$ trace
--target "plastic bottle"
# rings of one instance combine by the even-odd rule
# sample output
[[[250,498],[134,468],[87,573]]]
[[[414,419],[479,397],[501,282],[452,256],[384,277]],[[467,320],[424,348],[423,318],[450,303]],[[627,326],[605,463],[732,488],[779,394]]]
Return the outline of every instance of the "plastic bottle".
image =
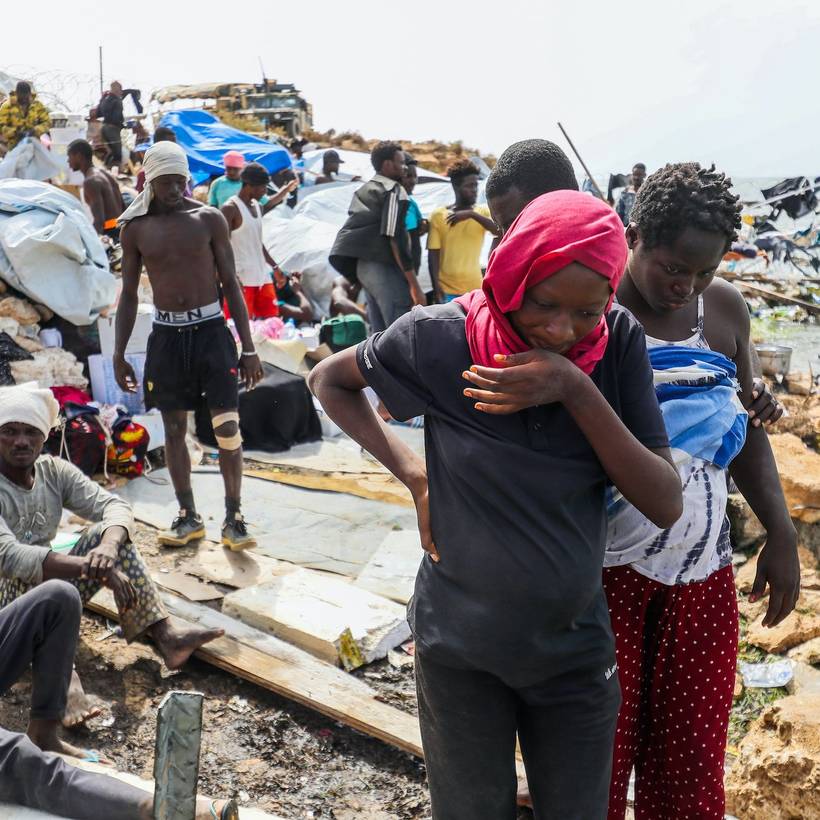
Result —
[[[294,320],[292,318],[287,320],[282,330],[280,338],[284,340],[290,340],[296,338],[298,334]]]

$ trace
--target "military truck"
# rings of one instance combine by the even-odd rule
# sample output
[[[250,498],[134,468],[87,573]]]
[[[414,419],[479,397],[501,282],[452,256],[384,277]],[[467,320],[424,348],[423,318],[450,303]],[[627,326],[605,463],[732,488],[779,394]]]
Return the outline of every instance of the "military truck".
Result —
[[[312,127],[312,107],[292,83],[279,83],[274,80],[265,80],[261,83],[227,83],[169,86],[155,91],[151,96],[162,112],[174,109],[200,107],[218,116],[222,113],[229,113],[240,120],[247,120],[250,126],[260,121],[265,132],[283,129],[290,138],[299,138],[308,129]]]

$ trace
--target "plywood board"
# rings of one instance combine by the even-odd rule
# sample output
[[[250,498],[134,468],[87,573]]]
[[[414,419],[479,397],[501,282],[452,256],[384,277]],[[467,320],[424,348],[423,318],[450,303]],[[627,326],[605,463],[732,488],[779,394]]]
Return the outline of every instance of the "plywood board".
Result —
[[[388,533],[397,529],[411,529],[417,524],[413,509],[343,494],[309,490],[247,477],[242,483],[243,512],[258,542],[255,553],[316,569],[321,569],[355,578]],[[177,506],[166,470],[159,470],[130,482],[116,491],[131,504],[137,519],[158,528],[167,527],[175,515]],[[224,503],[224,491],[221,475],[212,471],[192,472],[192,485],[198,508],[203,512],[208,540],[219,542]]]
[[[375,692],[367,684],[297,648],[215,611],[202,604],[189,602],[169,593],[160,593],[171,615],[210,628],[224,628],[227,635],[208,644],[196,652],[197,657],[222,669],[317,711],[333,719],[417,756],[422,757],[421,739],[417,718],[379,701]],[[104,588],[89,602],[89,608],[112,619],[118,618],[112,594]]]
[[[267,557],[252,550],[239,552],[233,552],[220,545],[209,542],[202,542],[194,556],[185,562],[185,571],[190,574],[209,581],[231,587],[240,589],[270,581],[282,574],[296,570],[296,565]]]
[[[352,668],[386,657],[388,651],[411,637],[403,606],[332,576],[305,569],[299,568],[270,582],[231,593],[224,598],[222,612],[262,631],[283,639],[328,662]]]
[[[248,469],[243,473],[247,476],[315,490],[344,493],[368,499],[401,505],[412,508],[414,504],[411,494],[405,486],[391,475],[385,474],[305,471],[294,468],[283,468],[273,467],[268,469]]]
[[[420,563],[424,555],[418,530],[391,532],[372,556],[355,581],[355,585],[403,604],[407,603],[413,595],[416,577]]]
[[[152,578],[157,584],[165,589],[180,594],[190,601],[210,601],[222,599],[224,594],[210,584],[204,583],[196,578],[181,571],[163,572],[152,572]]]

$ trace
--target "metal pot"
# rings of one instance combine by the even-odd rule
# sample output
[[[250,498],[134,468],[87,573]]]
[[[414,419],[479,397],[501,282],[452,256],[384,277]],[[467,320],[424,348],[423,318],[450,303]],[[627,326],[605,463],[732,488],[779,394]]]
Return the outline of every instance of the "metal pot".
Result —
[[[793,348],[788,346],[773,344],[760,344],[755,346],[756,351],[760,362],[763,374],[768,376],[775,377],[784,375],[789,372]]]

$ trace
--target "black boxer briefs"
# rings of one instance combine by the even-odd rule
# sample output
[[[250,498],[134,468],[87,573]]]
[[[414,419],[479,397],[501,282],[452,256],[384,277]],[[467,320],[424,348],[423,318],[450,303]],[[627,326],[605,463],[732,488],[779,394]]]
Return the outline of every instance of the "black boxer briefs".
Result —
[[[194,410],[203,404],[211,409],[234,409],[238,407],[238,355],[235,341],[222,316],[196,323],[176,326],[155,323],[148,340],[144,379],[144,392],[147,409],[156,408],[161,411]]]

